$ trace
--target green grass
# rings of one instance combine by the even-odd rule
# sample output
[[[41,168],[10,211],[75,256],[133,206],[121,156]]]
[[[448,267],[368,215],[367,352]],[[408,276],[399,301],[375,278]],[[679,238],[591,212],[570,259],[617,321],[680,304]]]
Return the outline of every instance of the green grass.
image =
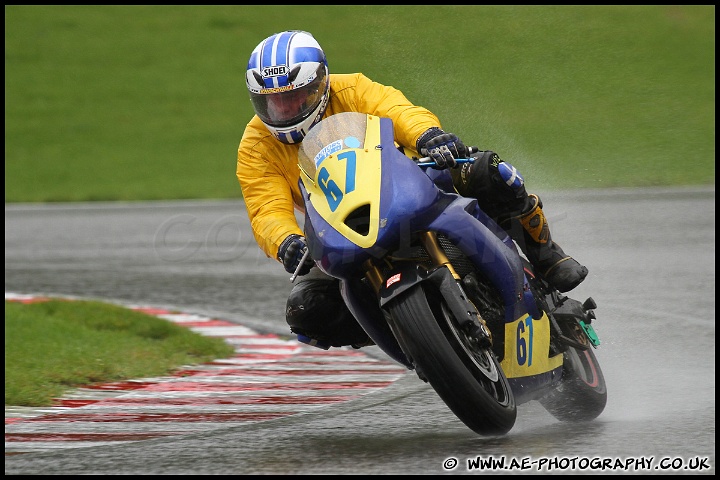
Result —
[[[652,5],[648,6],[144,6],[13,6],[5,6],[5,202],[36,202],[210,198],[242,198],[235,175],[236,149],[252,110],[244,84],[245,65],[252,49],[269,34],[291,28],[311,30],[326,51],[332,72],[363,72],[375,80],[400,88],[410,100],[437,112],[446,130],[457,132],[466,143],[493,150],[522,170],[530,189],[696,185],[715,185],[715,6]]]
[[[121,307],[92,301],[75,301],[53,300],[28,304],[5,301],[5,405],[26,406],[49,406],[71,388],[96,383],[165,375],[182,365],[196,364],[231,356],[234,348],[220,339],[199,335],[186,328],[162,319]]]

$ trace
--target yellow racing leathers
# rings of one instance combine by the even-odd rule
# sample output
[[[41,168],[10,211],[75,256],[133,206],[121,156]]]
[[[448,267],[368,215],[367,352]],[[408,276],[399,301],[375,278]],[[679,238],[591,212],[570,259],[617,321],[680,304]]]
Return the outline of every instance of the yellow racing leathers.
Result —
[[[268,257],[277,259],[277,252],[282,241],[290,234],[304,235],[295,218],[295,210],[305,212],[298,184],[299,177],[298,156],[299,144],[285,144],[274,138],[256,115],[247,125],[238,149],[236,174],[240,184],[254,236],[258,244]],[[330,98],[324,117],[343,112],[358,112],[389,118],[394,122],[395,140],[403,148],[415,151],[418,138],[431,127],[441,128],[438,118],[427,109],[413,104],[397,89],[374,82],[362,74],[330,74]]]

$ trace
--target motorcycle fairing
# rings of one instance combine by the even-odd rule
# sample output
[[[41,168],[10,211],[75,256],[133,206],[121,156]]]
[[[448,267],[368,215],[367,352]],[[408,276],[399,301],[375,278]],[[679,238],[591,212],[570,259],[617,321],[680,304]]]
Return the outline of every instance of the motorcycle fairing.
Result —
[[[314,196],[313,207],[319,216],[324,219],[349,241],[362,248],[369,248],[377,242],[379,226],[377,221],[370,221],[367,225],[367,231],[363,228],[353,228],[352,223],[346,221],[354,212],[366,210],[371,219],[377,219],[379,215],[381,180],[381,150],[366,148],[365,146],[381,145],[379,117],[367,116],[367,127],[362,138],[358,138],[353,135],[337,138],[322,148],[313,159],[314,174],[311,179],[312,168],[301,168],[301,173],[309,180],[308,191]],[[357,161],[362,161],[362,179],[357,176]]]
[[[392,120],[353,112],[345,112],[328,117],[308,133],[300,150],[301,188],[306,207],[305,229],[310,252],[319,268],[333,277],[344,279],[357,275],[359,266],[370,257],[381,258],[399,245],[408,245],[414,232],[431,230],[444,234],[453,242],[493,281],[501,294],[506,308],[506,322],[512,322],[528,312],[539,319],[535,301],[528,294],[522,263],[514,252],[487,224],[494,224],[485,216],[479,223],[477,201],[441,191],[429,176],[395,147]],[[369,164],[370,172],[357,179],[353,166],[362,165],[363,169]],[[353,135],[346,134],[350,125]]]
[[[341,293],[349,309],[358,322],[375,343],[379,347],[399,363],[411,370],[415,367],[405,355],[391,332],[373,292],[369,291],[369,287],[356,278],[349,278],[340,282]]]
[[[511,323],[505,323],[504,345],[505,349],[501,366],[507,377],[519,402],[522,402],[523,391],[536,392],[541,384],[548,383],[547,376],[551,377],[553,383],[559,381],[562,375],[563,357],[562,352],[550,357],[550,321],[544,312],[540,319],[534,319],[529,315],[522,317]]]
[[[526,283],[522,262],[515,252],[485,225],[470,213],[476,211],[476,200],[440,191],[440,195],[454,199],[443,210],[443,214],[438,216],[426,228],[443,234],[455,245],[493,282],[500,292],[505,306],[506,322],[512,322],[529,312],[539,318],[534,300],[528,303],[524,294]]]
[[[354,275],[356,267],[370,257],[381,258],[395,245],[404,240],[409,243],[411,225],[426,223],[429,215],[438,215],[433,210],[438,191],[427,176],[408,158],[394,148],[392,120],[358,113],[346,112],[325,119],[322,123],[335,120],[346,125],[360,116],[367,131],[356,134],[364,139],[361,148],[336,151],[323,158],[321,153],[338,140],[330,135],[317,140],[312,129],[303,142],[300,152],[300,187],[306,206],[306,227],[310,233],[306,234],[311,255],[324,272],[339,279]],[[371,174],[354,180],[354,187],[348,192],[353,183],[347,180],[352,177],[352,162],[339,162],[340,155],[354,151],[365,170],[366,156],[370,158]],[[393,173],[383,175],[385,169]]]
[[[532,400],[536,400],[542,397],[562,380],[562,375],[563,367],[561,366],[550,371],[527,377],[511,377],[506,374],[507,379],[514,396],[517,404],[523,404]]]

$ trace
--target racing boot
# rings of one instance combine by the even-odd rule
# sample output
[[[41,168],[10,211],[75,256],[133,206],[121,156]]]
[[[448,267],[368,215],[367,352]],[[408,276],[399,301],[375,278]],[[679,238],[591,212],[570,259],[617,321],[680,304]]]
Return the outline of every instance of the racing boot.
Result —
[[[563,252],[559,245],[552,240],[547,221],[542,210],[542,203],[538,195],[530,194],[528,198],[528,207],[519,215],[508,219],[509,225],[504,225],[518,244],[527,257],[529,261],[550,284],[561,292],[568,292],[580,284],[588,274],[588,269]]]

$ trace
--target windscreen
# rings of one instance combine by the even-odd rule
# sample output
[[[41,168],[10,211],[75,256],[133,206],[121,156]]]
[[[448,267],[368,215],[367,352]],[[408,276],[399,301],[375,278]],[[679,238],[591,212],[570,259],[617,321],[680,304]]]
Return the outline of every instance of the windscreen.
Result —
[[[354,112],[343,112],[326,118],[312,128],[303,140],[299,153],[299,162],[301,169],[314,181],[317,167],[326,158],[331,154],[346,148],[363,148],[366,135],[367,119],[366,114]]]

